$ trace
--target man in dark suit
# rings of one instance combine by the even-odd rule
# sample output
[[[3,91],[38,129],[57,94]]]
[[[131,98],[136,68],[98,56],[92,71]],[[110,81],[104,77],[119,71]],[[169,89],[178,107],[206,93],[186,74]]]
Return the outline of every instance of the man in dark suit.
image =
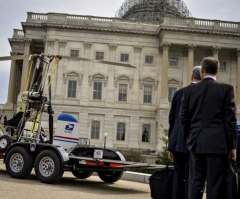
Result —
[[[189,184],[188,199],[202,199],[202,191],[206,179],[207,183],[207,199],[226,199],[224,192],[225,188],[224,181],[227,165],[228,158],[236,160],[237,135],[236,126],[235,106],[234,97],[234,91],[231,85],[220,83],[216,81],[216,77],[219,65],[219,61],[212,57],[206,57],[201,64],[201,75],[203,79],[200,83],[190,86],[184,90],[180,113],[180,118],[183,129],[184,137],[186,137],[186,142],[187,146],[190,151],[190,161]]]
[[[170,124],[168,135],[168,143],[169,159],[174,162],[174,175],[173,188],[172,199],[186,199],[187,197],[187,184],[188,178],[189,152],[186,146],[186,143],[183,136],[182,129],[179,118],[179,112],[181,104],[181,101],[185,87],[175,92],[171,103],[171,107],[169,115],[169,126]],[[192,83],[190,84],[195,84],[200,81],[201,81],[200,71],[201,67],[197,66],[193,68],[191,78]]]

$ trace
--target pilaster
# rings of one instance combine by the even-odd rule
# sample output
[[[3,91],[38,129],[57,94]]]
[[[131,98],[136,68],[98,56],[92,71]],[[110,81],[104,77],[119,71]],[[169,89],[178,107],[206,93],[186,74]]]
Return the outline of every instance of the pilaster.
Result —
[[[108,133],[107,134],[106,141],[106,148],[113,148],[114,136],[114,116],[110,114],[106,114],[104,118],[104,132]]]
[[[105,107],[114,107],[114,90],[115,92],[114,85],[114,75],[115,77],[114,70],[114,66],[110,65],[108,65],[108,78],[107,91],[107,95],[105,103]],[[109,46],[109,59],[111,62],[115,62],[116,56],[116,54],[117,44],[110,43]]]
[[[162,50],[163,54],[162,73],[161,80],[162,78],[161,85],[161,97],[160,101],[159,108],[169,108],[168,95],[168,76],[169,58],[169,49],[171,45],[171,43],[167,42],[163,42],[161,45]]]
[[[133,69],[134,74],[133,85],[132,92],[131,109],[138,109],[140,108],[139,91],[139,85],[140,73],[139,75],[140,70],[140,66],[141,54],[142,46],[134,46],[134,66],[137,68]]]
[[[89,104],[89,72],[90,62],[84,62],[83,73],[83,79],[82,90],[80,100],[80,105],[83,106],[88,106]],[[91,52],[92,42],[84,42],[84,57],[90,59]]]
[[[187,84],[190,84],[191,82],[191,78],[192,70],[194,66],[194,51],[196,47],[197,46],[193,44],[189,44],[187,45],[188,51],[188,62],[187,77]]]
[[[135,116],[131,116],[130,119],[129,135],[129,143],[131,143],[131,146],[128,146],[128,148],[139,148],[139,127],[140,129],[139,125],[140,125],[139,117]]]
[[[240,113],[240,48],[238,49],[237,50],[237,79],[236,94],[238,96],[236,96],[237,112],[238,113]]]

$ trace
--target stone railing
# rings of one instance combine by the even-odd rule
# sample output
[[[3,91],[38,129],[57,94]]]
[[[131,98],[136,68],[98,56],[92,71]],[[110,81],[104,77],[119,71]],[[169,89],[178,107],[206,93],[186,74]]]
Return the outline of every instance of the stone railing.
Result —
[[[134,20],[130,20],[118,18],[112,18],[92,16],[77,15],[73,15],[61,13],[49,13],[45,14],[28,12],[27,22],[31,23],[53,23],[58,24],[81,25],[93,26],[108,27],[116,27],[130,29],[141,29],[146,30],[150,32],[155,32],[160,25],[164,25],[178,27],[188,27],[198,29],[208,29],[224,31],[236,32],[240,32],[240,22],[230,22],[226,21],[212,20],[193,18],[179,18],[165,17],[163,23],[155,22],[142,21]]]
[[[181,27],[189,27],[199,29],[208,29],[224,31],[239,32],[240,32],[240,22],[232,22],[215,20],[211,20],[194,18],[185,18],[187,19],[181,18],[177,18],[165,17],[164,20],[163,25],[167,25]]]
[[[23,30],[15,29],[14,30],[12,39],[13,38],[17,38],[21,39],[24,38],[24,34]]]
[[[113,25],[114,24],[137,24],[153,26],[159,26],[160,23],[156,22],[149,22],[141,21],[129,20],[117,18],[111,18],[103,17],[91,16],[75,15],[56,13],[49,13],[45,14],[28,12],[27,21],[28,22],[40,23],[45,22],[65,23],[69,23],[73,22],[75,24],[79,22],[80,23],[85,22],[89,24],[97,22],[98,23],[104,23]]]

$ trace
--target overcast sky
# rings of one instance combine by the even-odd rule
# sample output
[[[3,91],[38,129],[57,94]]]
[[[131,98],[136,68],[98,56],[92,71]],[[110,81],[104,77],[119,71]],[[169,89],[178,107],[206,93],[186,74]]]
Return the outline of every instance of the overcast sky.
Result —
[[[42,13],[55,12],[72,14],[83,15],[88,15],[108,17],[114,17],[116,11],[122,4],[123,0],[0,0],[0,56],[6,56],[10,55],[10,45],[7,38],[11,38],[13,34],[13,29],[22,29],[21,22],[26,21],[27,16],[27,12],[33,12]],[[240,0],[184,0],[185,3],[194,17],[198,18],[211,19],[216,19],[230,21],[240,21],[240,14],[239,10],[240,6]],[[6,103],[7,97],[7,92],[9,77],[10,63],[9,61],[0,62],[0,104]]]

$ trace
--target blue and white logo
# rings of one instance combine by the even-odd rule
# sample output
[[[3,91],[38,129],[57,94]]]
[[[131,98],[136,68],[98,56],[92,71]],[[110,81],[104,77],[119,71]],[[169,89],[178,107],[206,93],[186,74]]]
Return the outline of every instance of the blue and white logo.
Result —
[[[67,124],[65,128],[65,130],[69,131],[73,131],[74,127],[74,124]]]

